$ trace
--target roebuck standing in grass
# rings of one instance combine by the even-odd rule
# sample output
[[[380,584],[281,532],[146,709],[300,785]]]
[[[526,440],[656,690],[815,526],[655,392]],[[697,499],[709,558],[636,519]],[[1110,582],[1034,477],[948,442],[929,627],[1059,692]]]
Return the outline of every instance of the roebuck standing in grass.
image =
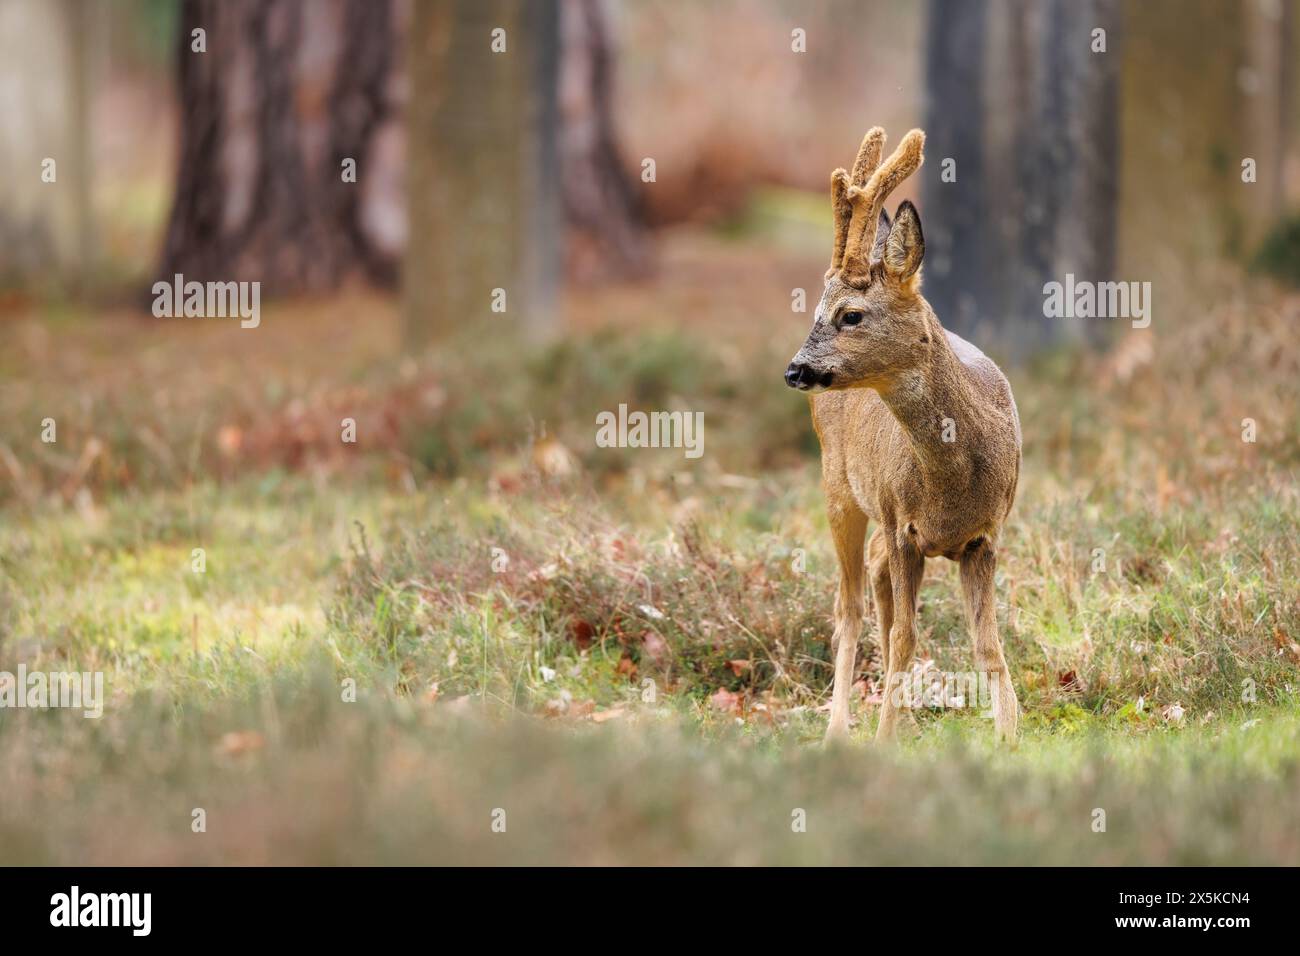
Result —
[[[1019,709],[996,628],[995,575],[998,535],[1013,503],[1019,473],[1022,431],[1007,378],[980,350],[942,327],[919,289],[924,240],[916,207],[904,200],[892,223],[882,207],[889,194],[923,162],[924,133],[913,129],[881,165],[885,133],[877,126],[865,136],[851,174],[839,168],[832,175],[835,247],[810,335],[785,371],[787,385],[810,393],[811,416],[822,448],[823,487],[840,570],[834,622],[835,672],[827,740],[847,734],[856,651],[864,610],[864,545],[869,518],[877,525],[865,549],[875,601],[885,684],[876,739],[893,737],[901,694],[915,650],[917,599],[927,556],[957,560],[977,671],[988,674],[996,734],[1014,741]]]

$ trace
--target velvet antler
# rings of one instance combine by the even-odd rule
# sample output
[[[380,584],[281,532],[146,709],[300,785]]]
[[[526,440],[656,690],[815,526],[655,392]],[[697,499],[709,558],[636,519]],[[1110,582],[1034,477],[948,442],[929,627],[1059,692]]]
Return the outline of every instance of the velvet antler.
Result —
[[[839,256],[839,269],[842,280],[851,285],[862,285],[869,281],[872,269],[876,262],[872,255],[878,219],[885,199],[923,163],[924,133],[916,128],[907,133],[890,157],[878,167],[872,164],[869,179],[864,183],[856,182],[856,173],[877,128],[869,132],[854,168],[855,180],[852,184],[833,176],[833,194],[836,204],[836,249]],[[835,189],[838,182],[843,182],[844,194],[843,202],[849,206],[850,212],[847,223],[842,225],[840,201]],[[842,248],[840,244],[841,232],[846,236]],[[883,145],[882,131],[876,143]],[[877,163],[880,149],[877,144],[876,149]],[[832,269],[837,264],[833,258]]]
[[[836,169],[831,176],[832,203],[834,222],[834,245],[831,265],[826,275],[830,277],[842,269],[853,213],[853,206],[849,199],[850,187],[864,187],[879,165],[886,136],[882,127],[872,127],[862,141],[851,175],[842,168]]]

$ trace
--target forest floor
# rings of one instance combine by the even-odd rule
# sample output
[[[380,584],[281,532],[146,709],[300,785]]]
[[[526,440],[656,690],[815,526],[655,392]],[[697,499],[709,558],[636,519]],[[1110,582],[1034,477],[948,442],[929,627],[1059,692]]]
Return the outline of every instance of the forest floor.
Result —
[[[1102,356],[1062,352],[1011,373],[1027,437],[1022,487],[1002,544],[998,617],[1024,713],[1019,747],[999,751],[978,702],[945,694],[911,713],[897,748],[870,745],[881,678],[870,621],[864,633],[850,744],[820,748],[830,681],[828,639],[835,575],[806,403],[778,380],[808,321],[789,314],[790,290],[817,265],[690,236],[669,243],[659,284],[579,292],[568,305],[573,333],[525,358],[507,335],[463,335],[428,355],[401,354],[395,301],[375,294],[269,306],[257,331],[213,322],[164,326],[128,313],[94,316],[11,301],[0,316],[0,671],[104,671],[105,715],[0,708],[0,860],[12,863],[1300,863],[1300,521],[1293,333],[1300,298],[1237,281],[1203,316],[1119,338]],[[930,561],[922,594],[917,681],[972,668],[952,565]],[[596,447],[595,414],[619,406],[702,410],[706,453]],[[356,444],[340,440],[342,418],[356,420]],[[57,442],[39,440],[45,418],[55,419]]]

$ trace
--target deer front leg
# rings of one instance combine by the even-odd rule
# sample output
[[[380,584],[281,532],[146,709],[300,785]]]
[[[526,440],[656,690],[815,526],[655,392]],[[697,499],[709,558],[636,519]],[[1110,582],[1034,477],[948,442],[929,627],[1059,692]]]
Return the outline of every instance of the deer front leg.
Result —
[[[995,583],[996,553],[991,541],[982,537],[968,545],[960,560],[960,575],[969,629],[972,636],[977,672],[987,675],[991,694],[995,732],[1000,739],[1013,742],[1016,736],[1019,706],[1010,678],[997,628]]]
[[[889,740],[894,736],[898,710],[901,703],[902,683],[907,677],[915,648],[916,636],[915,622],[918,593],[924,570],[924,559],[911,535],[904,533],[895,540],[887,540],[889,577],[892,588],[892,616],[888,646],[888,657],[880,716],[876,737],[877,741]]]
[[[850,716],[849,698],[863,613],[863,557],[867,518],[855,504],[845,504],[841,506],[829,505],[828,513],[840,570],[840,582],[835,604],[835,626],[831,644],[836,660],[829,722],[825,740],[847,736]]]
[[[888,549],[885,535],[881,527],[877,527],[870,537],[867,548],[868,556],[867,560],[869,577],[873,590],[876,620],[877,639],[879,643],[882,680],[887,677],[889,663],[890,643],[889,637],[893,616],[893,604],[892,585],[889,572]]]

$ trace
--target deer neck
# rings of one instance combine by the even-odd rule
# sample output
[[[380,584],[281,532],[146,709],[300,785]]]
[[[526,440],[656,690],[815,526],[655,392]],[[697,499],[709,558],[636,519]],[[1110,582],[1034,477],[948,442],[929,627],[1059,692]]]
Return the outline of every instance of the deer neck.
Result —
[[[896,375],[876,390],[905,433],[923,473],[928,477],[938,477],[959,472],[969,465],[966,449],[972,447],[971,439],[979,433],[982,417],[976,396],[938,321],[932,318],[926,358],[919,366]]]

